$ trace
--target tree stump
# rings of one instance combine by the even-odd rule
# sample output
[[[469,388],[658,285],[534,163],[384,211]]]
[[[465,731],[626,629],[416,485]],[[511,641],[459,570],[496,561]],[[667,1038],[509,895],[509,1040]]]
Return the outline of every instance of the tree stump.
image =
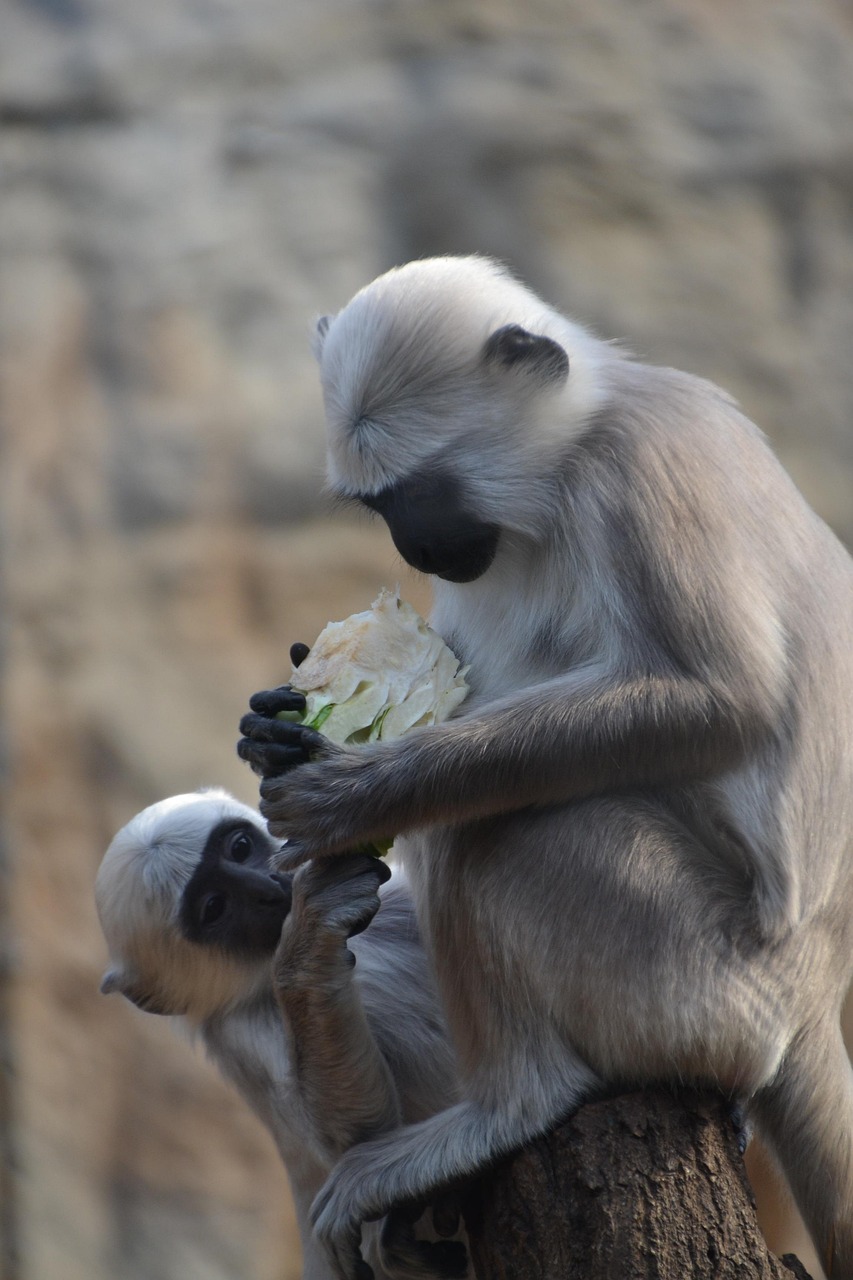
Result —
[[[495,1167],[480,1181],[467,1217],[471,1254],[478,1280],[690,1280],[809,1280],[808,1274],[793,1254],[780,1261],[769,1253],[759,1230],[735,1132],[725,1101],[711,1092],[648,1090],[587,1105],[562,1125]]]

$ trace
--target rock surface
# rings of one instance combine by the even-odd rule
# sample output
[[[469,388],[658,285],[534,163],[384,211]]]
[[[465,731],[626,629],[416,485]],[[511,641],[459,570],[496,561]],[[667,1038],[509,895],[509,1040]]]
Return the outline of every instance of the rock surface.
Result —
[[[288,644],[369,603],[382,582],[426,606],[378,529],[324,519],[319,392],[309,352],[310,322],[389,265],[423,253],[481,251],[502,256],[555,303],[650,358],[722,381],[766,430],[809,498],[847,540],[853,543],[853,17],[842,0],[749,0],[737,5],[700,0],[526,0],[145,0],[6,0],[0,44],[0,511],[3,542],[6,904],[0,922],[0,1000],[2,1059],[0,1121],[13,1109],[0,1150],[6,1280],[288,1279],[300,1274],[284,1180],[266,1137],[192,1050],[159,1022],[96,993],[103,955],[90,894],[94,872],[112,832],[140,806],[171,792],[217,781],[254,800],[254,782],[233,756],[236,725],[250,691],[280,679]]]

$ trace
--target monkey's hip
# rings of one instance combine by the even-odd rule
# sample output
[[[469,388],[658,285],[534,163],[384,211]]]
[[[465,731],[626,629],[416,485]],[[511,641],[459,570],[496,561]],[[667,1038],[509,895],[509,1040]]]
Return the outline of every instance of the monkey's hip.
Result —
[[[775,982],[772,950],[756,944],[754,911],[747,895],[721,904],[707,884],[708,855],[664,808],[642,797],[604,797],[556,809],[528,810],[462,826],[422,832],[405,848],[421,925],[433,958],[452,1034],[465,1072],[478,1075],[484,1058],[494,1062],[517,1055],[575,1053],[605,1077],[648,1078],[680,1072],[725,1080],[732,1088],[755,1087],[772,1071],[797,1019],[796,1003]]]

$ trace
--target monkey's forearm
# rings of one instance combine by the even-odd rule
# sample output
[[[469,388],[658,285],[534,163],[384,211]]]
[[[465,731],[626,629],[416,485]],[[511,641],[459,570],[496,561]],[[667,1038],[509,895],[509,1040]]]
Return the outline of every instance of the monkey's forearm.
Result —
[[[345,984],[318,985],[295,983],[277,989],[278,1002],[291,1033],[296,1078],[311,1128],[325,1155],[334,1160],[356,1143],[390,1130],[401,1122],[401,1108],[392,1075],[373,1038],[357,992],[348,977]]]
[[[565,688],[569,681],[556,681],[484,708],[481,712],[398,744],[398,768],[389,779],[388,806],[394,805],[397,776],[401,808],[406,805],[406,774],[411,788],[406,824],[414,826],[430,813],[433,821],[482,816],[531,804],[554,804],[614,790],[668,785],[714,775],[738,763],[767,730],[767,720],[757,709],[738,705],[732,697],[697,680],[667,677],[648,677],[619,683],[598,679]]]
[[[494,702],[475,713],[391,743],[342,751],[329,759],[302,766],[262,784],[263,810],[276,831],[331,852],[355,840],[379,838],[426,825],[469,820],[536,804],[558,804],[613,790],[670,785],[716,774],[737,764],[767,730],[769,715],[700,680],[657,676],[618,681],[597,671],[564,677]]]

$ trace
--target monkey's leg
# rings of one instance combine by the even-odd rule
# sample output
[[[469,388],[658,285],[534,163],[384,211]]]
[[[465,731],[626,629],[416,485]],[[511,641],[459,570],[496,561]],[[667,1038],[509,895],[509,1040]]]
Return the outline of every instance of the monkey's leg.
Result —
[[[830,1280],[853,1280],[853,1071],[843,1042],[838,1018],[827,1018],[809,1027],[793,1040],[773,1081],[756,1095],[751,1109],[780,1158]]]
[[[476,1102],[466,1101],[417,1124],[405,1126],[381,1138],[355,1147],[342,1158],[316,1199],[311,1211],[316,1233],[339,1274],[347,1280],[361,1280],[360,1232],[362,1223],[382,1216],[397,1202],[426,1198],[439,1183],[464,1178],[543,1131],[553,1120],[574,1110],[600,1086],[590,1069],[566,1052],[558,1079],[554,1074],[548,1080],[551,1106],[543,1117],[540,1095],[535,1113],[525,1110],[523,1099],[513,1101],[503,1110],[488,1110]]]
[[[721,862],[663,807],[629,797],[587,802],[562,815],[526,815],[506,824],[504,837],[514,841],[501,860],[504,921],[493,911],[479,938],[486,965],[495,968],[504,927],[504,955],[514,939],[537,939],[526,955],[521,949],[503,990],[519,990],[524,979],[534,986],[528,1009],[547,1008],[549,975],[561,974],[559,985],[552,988],[550,1009],[567,1037],[607,1080],[710,1080],[734,1095],[753,1099],[748,1111],[777,1152],[832,1280],[853,1280],[853,1073],[841,1039],[839,1006],[847,968],[844,939],[830,938],[807,921],[781,944],[764,942],[756,932],[751,900],[740,890],[736,865],[724,881]],[[459,898],[457,883],[464,875],[442,883],[442,924]],[[548,909],[552,926],[536,934],[536,920]],[[512,932],[506,930],[506,907],[514,911]],[[516,873],[519,851],[527,874]],[[530,842],[539,837],[538,863]],[[541,875],[538,894],[533,868]]]

